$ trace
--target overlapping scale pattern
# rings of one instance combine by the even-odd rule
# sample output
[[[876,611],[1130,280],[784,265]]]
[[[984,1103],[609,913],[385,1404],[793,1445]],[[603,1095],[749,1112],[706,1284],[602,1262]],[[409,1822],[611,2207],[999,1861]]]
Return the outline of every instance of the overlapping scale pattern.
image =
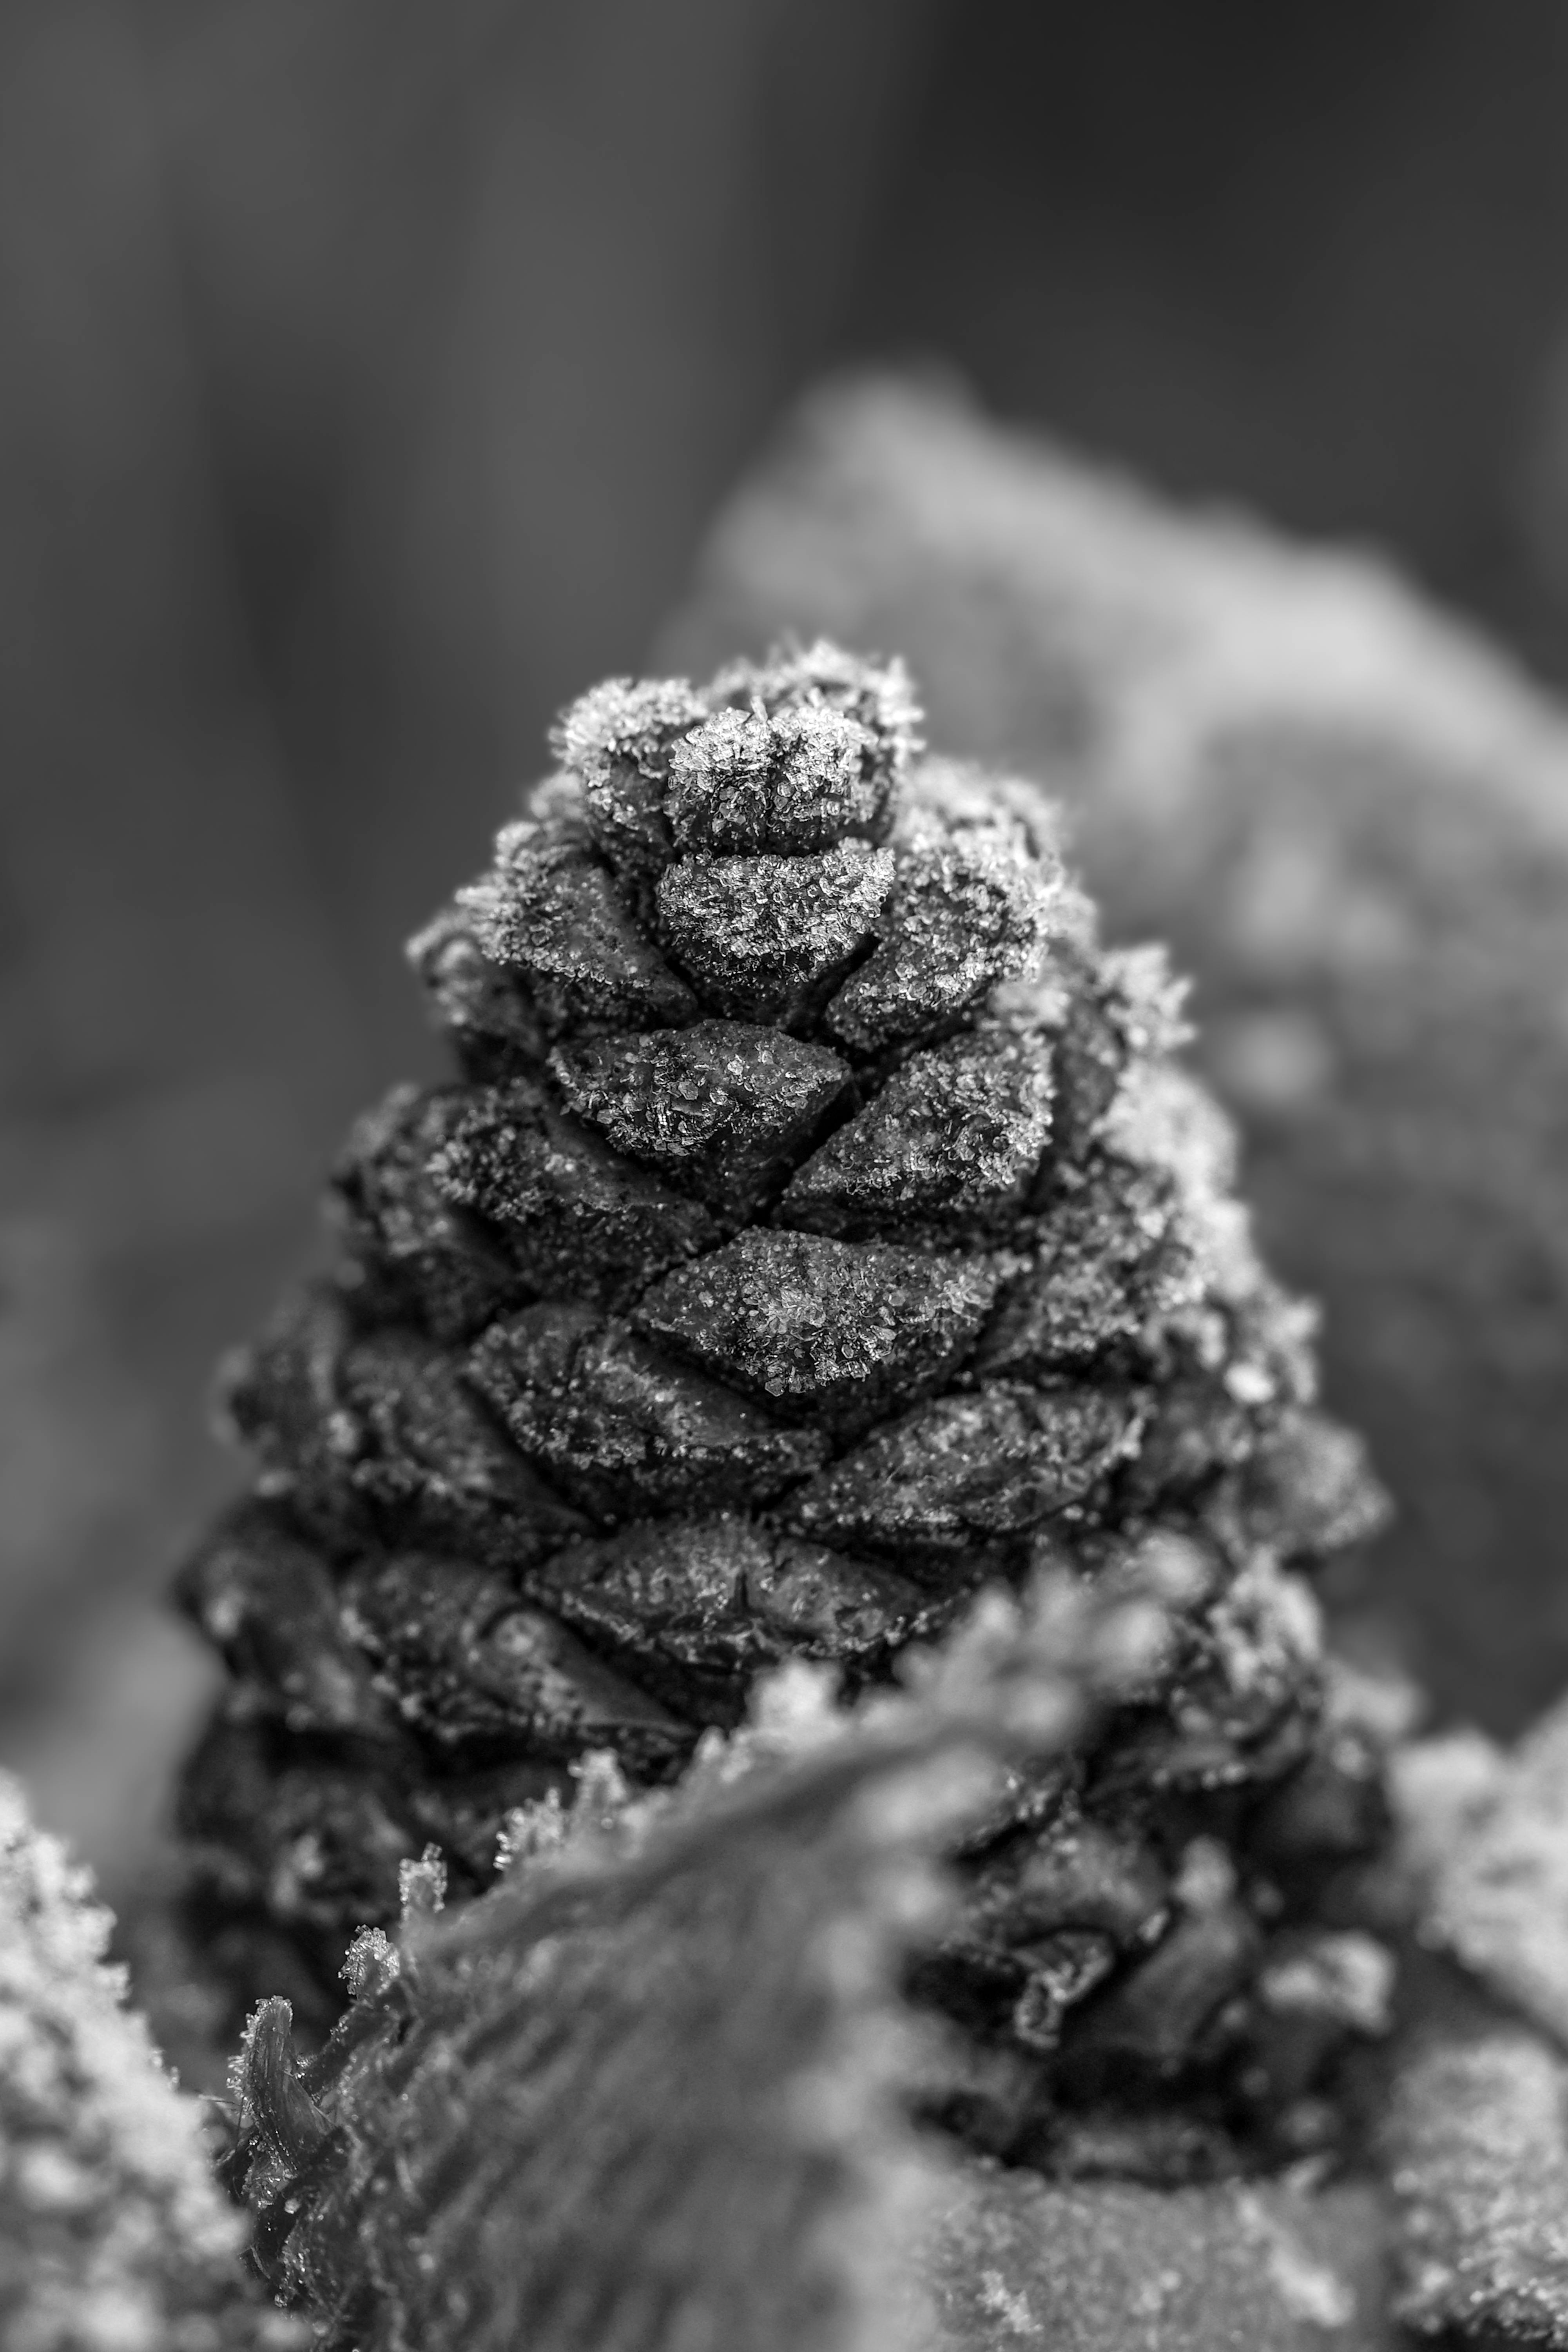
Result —
[[[459,1895],[484,1884],[506,1811],[602,1747],[644,1780],[675,1774],[707,1725],[735,1721],[753,1675],[794,1655],[836,1662],[852,1685],[886,1675],[986,1578],[1015,1582],[1044,1559],[1082,1576],[1137,1577],[1158,1557],[1182,1627],[1162,1679],[1048,1786],[1024,1787],[962,1861],[964,1927],[928,1971],[927,1991],[971,2028],[977,2069],[943,2111],[982,2142],[1071,2170],[1093,2146],[1181,2147],[1189,2171],[1262,2129],[1249,2084],[1270,2076],[1268,1958],[1354,1854],[1322,1851],[1322,1822],[1375,1823],[1375,1768],[1343,1730],[1328,1742],[1321,1647],[1301,1570],[1376,1513],[1357,1450],[1314,1415],[1307,1321],[1254,1256],[1221,1117],[1177,1067],[1181,994],[1156,952],[1104,949],[1028,796],[924,751],[904,671],[819,645],[691,683],[611,681],[571,707],[553,740],[559,768],[412,950],[459,1074],[434,1089],[400,1088],[357,1129],[333,1178],[340,1256],[227,1375],[227,1414],[258,1461],[257,1499],[224,1524],[185,1577],[185,1601],[230,1665],[229,1696],[185,1783],[194,1921],[216,1956],[294,1950],[329,2016],[337,1951],[394,1906],[398,1862],[437,1842]],[[1311,2068],[1267,2127],[1301,2154],[1331,2129]],[[1356,1801],[1286,1802],[1296,1781],[1340,1774]]]

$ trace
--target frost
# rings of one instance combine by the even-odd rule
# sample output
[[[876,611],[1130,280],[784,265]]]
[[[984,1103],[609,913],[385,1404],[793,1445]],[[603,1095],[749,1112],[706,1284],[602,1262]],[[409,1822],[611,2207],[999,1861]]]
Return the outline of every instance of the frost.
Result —
[[[438,1844],[455,1912],[529,1855],[577,1843],[566,1773],[612,1749],[634,1794],[606,1805],[621,1840],[683,1766],[723,1775],[754,1678],[788,1661],[837,1674],[841,1705],[922,1685],[919,1657],[988,1580],[1014,1591],[1038,1565],[1146,1605],[1116,1636],[1138,1693],[1088,1751],[1036,1781],[1020,1767],[970,1838],[963,1923],[922,1964],[921,1998],[962,2024],[931,2105],[964,2139],[1033,2164],[1121,2162],[1152,2179],[1286,2160],[1350,2127],[1337,2059],[1380,2013],[1346,1947],[1312,1943],[1326,1887],[1375,1871],[1385,1830],[1378,1750],[1322,1718],[1322,1630],[1296,1569],[1364,1536],[1377,1507],[1361,1449],[1312,1411],[1311,1312],[1273,1284],[1253,1249],[1228,1122],[1175,1058],[1188,1036],[1182,986],[1157,948],[1102,948],[1089,902],[1063,871],[1051,803],[1019,779],[917,755],[919,720],[902,669],[820,644],[733,666],[707,687],[613,681],[572,707],[556,740],[563,762],[420,951],[459,1060],[452,1083],[400,1096],[360,1130],[339,1177],[340,1257],[230,1382],[231,1418],[259,1456],[263,1512],[203,1556],[195,1605],[235,1680],[186,1787],[185,1813],[214,1949],[251,1993],[283,1938],[330,2016],[339,1955],[356,1927],[393,1926],[400,1864]],[[1208,1855],[1221,1895],[1207,1901],[1180,1855]]]
[[[0,2334],[8,2352],[256,2352],[305,2342],[246,2293],[240,2256],[247,2233],[212,2180],[200,2109],[165,2074],[141,2021],[126,2008],[124,1977],[103,1960],[111,1922],[57,1843],[32,1827],[17,1784],[0,1775]]]
[[[1568,1702],[1563,1702],[1527,1733],[1494,1776],[1487,1755],[1472,1747],[1449,1752],[1451,1796],[1442,1813],[1452,1842],[1434,1872],[1428,1931],[1449,1947],[1469,1969],[1563,2042],[1568,2042]]]
[[[1553,2347],[1568,2347],[1568,2152],[1563,2127],[1568,2077],[1559,2058],[1527,2032],[1502,2027],[1461,2040],[1432,2039],[1407,2056],[1397,2078],[1385,2134],[1391,2181],[1398,2205],[1402,2281],[1396,2315],[1429,2334],[1449,2327],[1464,2335]]]

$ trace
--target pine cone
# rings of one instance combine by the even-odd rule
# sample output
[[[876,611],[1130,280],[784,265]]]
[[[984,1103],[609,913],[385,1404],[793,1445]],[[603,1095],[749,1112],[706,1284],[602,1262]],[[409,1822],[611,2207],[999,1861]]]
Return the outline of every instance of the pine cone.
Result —
[[[1383,1830],[1377,1741],[1326,1682],[1305,1568],[1371,1526],[1379,1507],[1356,1446],[1313,1414],[1309,1316],[1266,1276],[1250,1247],[1224,1118],[1177,1064],[1181,993],[1154,950],[1105,950],[1040,822],[1038,795],[919,755],[918,718],[904,674],[819,646],[714,679],[601,686],[566,713],[554,743],[561,768],[413,952],[458,1058],[455,1083],[396,1093],[358,1129],[335,1176],[338,1261],[230,1371],[228,1416],[260,1461],[257,1486],[186,1571],[183,1600],[230,1664],[231,1690],[183,1784],[195,1929],[243,1996],[288,1991],[308,2024],[329,2020],[338,1956],[355,1929],[396,1916],[399,1866],[434,1843],[460,1898],[488,1885],[506,1814],[562,1785],[574,1758],[606,1748],[644,1786],[676,1777],[706,1727],[736,1724],[757,1671],[795,1657],[831,1663],[852,1696],[944,1627],[974,1588],[1052,1563],[1114,1588],[1155,1565],[1182,1605],[1162,1677],[1071,1757],[1020,1774],[963,1848],[964,1910],[920,1990],[973,2029],[974,2080],[938,2104],[971,2137],[1058,2168],[1180,2176],[1319,2144],[1336,2126],[1318,2090],[1344,2039],[1375,2022],[1379,1966],[1343,1895]]]

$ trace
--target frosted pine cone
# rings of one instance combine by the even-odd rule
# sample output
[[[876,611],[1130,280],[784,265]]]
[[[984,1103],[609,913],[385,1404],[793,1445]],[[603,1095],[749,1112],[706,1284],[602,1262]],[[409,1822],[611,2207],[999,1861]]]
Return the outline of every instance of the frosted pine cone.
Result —
[[[1018,1780],[963,1854],[966,1909],[922,1989],[971,2028],[977,2069],[948,2115],[987,2142],[1065,2167],[1202,2170],[1263,2129],[1285,2154],[1333,2129],[1316,2087],[1346,2036],[1374,2021],[1368,1958],[1323,1898],[1375,1846],[1383,1822],[1376,1744],[1325,1690],[1316,1611],[1301,1572],[1376,1517],[1358,1448],[1312,1413],[1309,1316],[1270,1280],[1251,1251],[1224,1118],[1177,1064],[1181,995],[1156,951],[1103,950],[1027,793],[919,754],[918,719],[904,673],[820,646],[714,679],[601,686],[567,712],[554,744],[562,766],[413,951],[462,1072],[448,1087],[399,1090],[359,1129],[333,1180],[341,1246],[332,1276],[296,1299],[228,1380],[229,1416],[261,1464],[256,1489],[186,1572],[185,1601],[231,1664],[232,1689],[184,1783],[195,1927],[243,1994],[284,1991],[324,2021],[349,1937],[396,1915],[399,1865],[434,1843],[459,1897],[487,1885],[507,1811],[559,1784],[576,1756],[611,1748],[637,1782],[676,1776],[705,1727],[737,1722],[753,1675],[792,1656],[832,1662],[852,1692],[943,1627],[975,1587],[1051,1564],[1108,1580],[1155,1567],[1182,1605],[1164,1684],[1067,1760]]]

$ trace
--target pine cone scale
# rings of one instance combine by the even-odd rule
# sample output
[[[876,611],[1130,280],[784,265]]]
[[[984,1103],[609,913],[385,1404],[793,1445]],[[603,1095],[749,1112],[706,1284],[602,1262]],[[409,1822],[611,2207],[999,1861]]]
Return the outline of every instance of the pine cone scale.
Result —
[[[517,842],[507,845],[494,877],[458,896],[458,908],[472,922],[476,941],[486,957],[528,986],[551,1026],[584,1018],[623,1025],[683,1021],[695,1015],[697,1001],[632,922],[603,869],[578,851],[537,850]]]
[[[822,1143],[791,1179],[779,1207],[782,1223],[843,1237],[871,1237],[928,1223],[981,1231],[999,1224],[1028,1198],[1051,1137],[1053,1084],[1049,1046],[1030,1046],[1005,1032],[978,1031],[914,1055],[889,1076],[872,1102]]]
[[[707,858],[697,854],[667,869],[658,883],[656,922],[673,957],[715,1009],[736,1018],[806,1024],[875,940],[877,921],[893,885],[892,854],[846,841],[816,856]]]
[[[1002,1276],[999,1269],[982,1260],[934,1255],[882,1244],[853,1244],[825,1236],[754,1230],[656,1284],[639,1301],[631,1318],[646,1334],[785,1412],[812,1413],[832,1427],[848,1427],[877,1412],[891,1394],[911,1395],[940,1382],[976,1345]]]
[[[1083,1500],[1135,1443],[1142,1418],[1136,1400],[1097,1389],[1038,1391],[998,1384],[970,1395],[938,1399],[883,1429],[789,1498],[786,1510],[791,1523],[814,1535],[870,1545],[875,1550],[953,1550],[1023,1537]]]
[[[597,1130],[614,1150],[669,1175],[721,1213],[749,1217],[813,1149],[853,1088],[853,1074],[837,1055],[779,1031],[749,1024],[706,1022],[677,1031],[612,1034],[554,1049],[549,1068],[572,1110]]]
[[[862,1675],[936,1625],[941,1614],[928,1593],[896,1573],[744,1518],[671,1521],[568,1549],[529,1579],[530,1589],[565,1622],[647,1680],[663,1680],[678,1695],[703,1684],[728,1716],[737,1712],[749,1679],[764,1667],[792,1656],[819,1657]]]
[[[469,1377],[497,1412],[517,1446],[558,1487],[599,1519],[612,1522],[638,1513],[767,1501],[818,1467],[826,1448],[819,1432],[780,1427],[730,1389],[666,1357],[626,1328],[599,1322],[584,1310],[546,1304],[493,1326],[467,1360]]]
[[[591,1131],[559,1112],[535,1080],[517,1079],[476,1094],[431,1164],[432,1179],[447,1201],[481,1216],[535,1296],[570,1293],[585,1274],[607,1303],[632,1294],[665,1268],[712,1246],[719,1232],[702,1206],[612,1151]]]

